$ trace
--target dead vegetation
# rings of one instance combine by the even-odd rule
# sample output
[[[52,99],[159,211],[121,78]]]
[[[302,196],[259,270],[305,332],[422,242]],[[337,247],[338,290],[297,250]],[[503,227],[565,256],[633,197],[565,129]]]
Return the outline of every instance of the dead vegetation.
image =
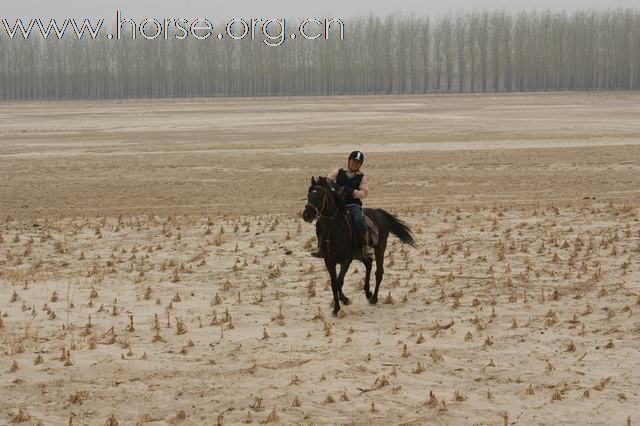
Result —
[[[143,380],[167,385],[176,378],[190,386],[179,391],[195,402],[214,389],[231,409],[211,417],[227,424],[299,422],[303,411],[314,420],[328,406],[345,416],[356,408],[373,416],[387,416],[393,404],[416,407],[453,423],[468,417],[483,421],[476,401],[495,403],[506,400],[526,416],[541,415],[530,408],[535,404],[512,400],[512,394],[555,406],[586,400],[595,407],[613,391],[622,405],[630,407],[638,401],[621,376],[593,377],[587,369],[605,358],[630,370],[639,367],[625,358],[639,329],[633,327],[640,295],[630,282],[637,278],[637,249],[640,227],[629,209],[607,204],[568,208],[560,206],[431,209],[399,212],[415,227],[422,226],[420,247],[410,251],[391,240],[379,305],[370,307],[362,294],[364,271],[359,264],[346,278],[344,291],[353,301],[342,319],[328,316],[330,288],[323,266],[305,255],[308,238],[297,217],[278,215],[247,217],[131,217],[52,220],[36,233],[13,221],[3,231],[4,264],[0,276],[6,300],[0,305],[0,340],[6,373],[11,375],[16,390],[8,393],[14,419],[33,419],[33,415],[16,408],[25,382],[47,383],[44,370],[55,380],[68,375],[97,377],[118,386],[76,388],[62,395],[65,404],[92,408],[94,422],[112,424],[141,418],[140,401],[131,396],[135,409],[110,413],[98,402],[106,398],[122,408],[130,402],[119,390]],[[516,368],[525,384],[492,381]],[[256,382],[264,393],[244,406],[238,397],[253,389]],[[176,415],[161,407],[153,419],[176,421]],[[428,383],[440,383],[420,400],[413,396]],[[445,223],[444,232],[428,224]],[[539,352],[528,356],[531,346]]]

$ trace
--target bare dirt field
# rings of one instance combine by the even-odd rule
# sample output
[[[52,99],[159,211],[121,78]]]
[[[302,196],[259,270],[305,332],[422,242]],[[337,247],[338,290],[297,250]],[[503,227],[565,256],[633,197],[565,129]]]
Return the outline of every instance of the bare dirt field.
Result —
[[[640,96],[639,92],[432,96],[185,100],[1,104],[0,112],[0,424],[90,425],[237,424],[640,424]],[[339,319],[331,317],[331,292],[323,262],[308,256],[315,228],[300,219],[310,178],[343,165],[352,149],[363,149],[372,192],[365,205],[389,209],[411,225],[418,243],[413,249],[390,237],[379,304],[369,306],[362,292],[363,266],[355,263],[346,278],[345,293],[353,300]]]

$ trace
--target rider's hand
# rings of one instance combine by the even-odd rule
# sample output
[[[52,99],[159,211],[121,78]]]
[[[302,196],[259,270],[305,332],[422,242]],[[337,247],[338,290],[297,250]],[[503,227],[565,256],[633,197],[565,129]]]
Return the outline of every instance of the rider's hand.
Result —
[[[346,187],[342,187],[343,194],[350,195],[348,196],[353,196],[354,189],[352,188]]]

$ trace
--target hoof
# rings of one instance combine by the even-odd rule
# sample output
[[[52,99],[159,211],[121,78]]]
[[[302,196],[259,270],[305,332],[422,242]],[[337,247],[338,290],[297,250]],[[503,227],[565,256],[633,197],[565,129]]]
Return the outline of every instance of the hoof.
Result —
[[[311,256],[315,258],[324,258],[324,257],[323,253],[319,250],[316,250],[309,253],[310,255]]]
[[[350,305],[351,302],[350,299],[345,296],[344,295],[341,299],[342,304],[346,305]]]
[[[369,291],[365,291],[365,295],[368,301],[369,300],[372,298],[373,294]]]
[[[369,303],[373,305],[377,304],[377,298],[369,297],[371,298],[368,298]]]

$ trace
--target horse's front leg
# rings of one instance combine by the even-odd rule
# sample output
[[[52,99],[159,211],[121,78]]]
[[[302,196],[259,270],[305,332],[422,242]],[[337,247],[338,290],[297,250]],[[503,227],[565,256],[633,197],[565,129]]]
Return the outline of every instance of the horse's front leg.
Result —
[[[336,262],[329,262],[325,257],[325,265],[328,272],[330,276],[331,286],[334,301],[333,304],[333,315],[336,315],[340,308],[339,303],[339,295],[338,278],[336,274]]]
[[[343,285],[345,276],[348,270],[352,260],[348,259],[340,264],[340,270],[336,281],[338,293],[339,300],[343,302],[346,306],[350,303],[349,299],[345,296],[342,290]],[[334,305],[333,315],[337,315],[340,308],[339,305]]]

